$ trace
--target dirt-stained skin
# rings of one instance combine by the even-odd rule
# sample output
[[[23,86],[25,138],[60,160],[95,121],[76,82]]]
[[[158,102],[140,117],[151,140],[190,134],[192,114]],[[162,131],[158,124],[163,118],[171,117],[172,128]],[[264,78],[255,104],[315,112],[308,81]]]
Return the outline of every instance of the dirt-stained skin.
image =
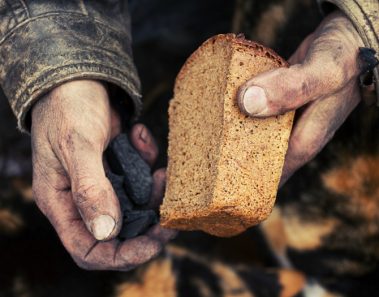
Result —
[[[281,114],[295,109],[302,108],[290,137],[288,150],[281,180],[282,185],[299,168],[314,157],[330,140],[334,134],[361,99],[359,92],[358,77],[361,72],[358,57],[359,50],[363,45],[363,41],[351,22],[340,12],[334,12],[324,19],[317,29],[304,40],[289,60],[292,66],[271,71],[255,77],[241,87],[246,91],[239,94],[239,105],[244,106],[243,110],[253,117],[266,117]],[[253,89],[261,92],[254,91],[253,97],[249,96],[249,92]]]
[[[109,181],[105,176],[102,156],[112,134],[112,114],[108,97],[103,84],[95,81],[75,81],[61,86],[50,93],[33,107],[32,122],[32,136],[34,171],[33,189],[36,203],[54,226],[63,244],[79,266],[88,269],[108,269],[129,270],[150,259],[161,251],[164,243],[174,235],[174,231],[161,229],[158,224],[145,234],[123,242],[114,238],[120,230],[122,219],[118,200]],[[142,157],[149,156],[144,160],[149,164],[154,164],[158,152],[150,134],[143,125],[135,125],[131,134],[131,141],[137,150],[142,147]],[[163,197],[162,176],[156,173],[153,180],[158,183],[153,187],[155,200]]]

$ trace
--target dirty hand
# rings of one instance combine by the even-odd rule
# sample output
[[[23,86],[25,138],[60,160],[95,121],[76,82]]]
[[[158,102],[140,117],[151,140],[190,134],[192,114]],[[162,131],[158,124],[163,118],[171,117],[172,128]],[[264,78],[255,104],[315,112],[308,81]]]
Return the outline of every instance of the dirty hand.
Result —
[[[253,117],[267,117],[281,114],[302,107],[298,118],[293,128],[286,157],[281,180],[281,185],[299,168],[314,157],[326,144],[356,106],[360,100],[358,81],[361,66],[358,61],[358,48],[363,46],[362,40],[350,21],[340,12],[334,12],[323,20],[315,32],[309,35],[302,43],[289,60],[291,66],[287,68],[281,68],[264,73],[251,79],[240,88],[238,103],[243,112]]]
[[[103,153],[112,137],[116,136],[120,131],[120,122],[117,114],[111,110],[106,89],[100,82],[84,80],[66,83],[56,88],[36,103],[32,111],[32,127],[31,131],[33,155],[33,190],[36,203],[53,225],[66,249],[81,268],[92,269],[127,270],[147,261],[157,254],[174,233],[162,228],[158,225],[154,226],[145,234],[123,242],[115,238],[121,228],[122,220],[119,203],[110,183],[105,175],[103,163]],[[151,135],[143,125],[135,125],[131,132],[131,142],[147,163],[152,164],[159,153]],[[154,183],[153,196],[163,196],[164,181],[165,177],[164,171],[157,171],[154,175]]]

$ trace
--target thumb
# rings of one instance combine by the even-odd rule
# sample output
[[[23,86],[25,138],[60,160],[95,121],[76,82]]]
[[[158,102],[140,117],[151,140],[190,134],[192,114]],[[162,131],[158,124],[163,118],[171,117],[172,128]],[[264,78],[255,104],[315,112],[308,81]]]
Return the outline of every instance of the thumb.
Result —
[[[282,114],[288,111],[296,109],[311,101],[315,100],[331,92],[341,84],[337,82],[329,80],[322,71],[315,71],[318,69],[312,65],[303,65],[297,64],[287,68],[281,68],[269,71],[255,77],[240,87],[238,98],[238,103],[241,111],[250,116],[259,117],[267,117]]]
[[[296,109],[311,101],[328,97],[341,90],[345,85],[358,76],[359,70],[357,63],[358,46],[352,46],[345,42],[333,40],[339,36],[335,37],[325,34],[314,40],[302,64],[296,64],[288,68],[280,68],[263,73],[250,80],[240,87],[237,100],[241,111],[248,115],[256,117],[267,117],[282,114],[288,111]],[[342,34],[337,30],[338,32],[333,34]]]
[[[107,240],[116,236],[121,228],[122,223],[120,207],[117,197],[108,179],[106,178],[102,161],[102,149],[96,150],[94,146],[71,142],[71,153],[65,156],[69,157],[65,161],[71,184],[72,198],[87,228],[97,240]]]

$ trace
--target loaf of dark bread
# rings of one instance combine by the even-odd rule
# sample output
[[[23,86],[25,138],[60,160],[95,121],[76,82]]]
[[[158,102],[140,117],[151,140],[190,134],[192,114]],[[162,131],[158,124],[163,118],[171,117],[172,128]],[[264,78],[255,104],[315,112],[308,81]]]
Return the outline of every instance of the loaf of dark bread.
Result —
[[[236,96],[240,85],[257,74],[274,68],[287,66],[287,62],[271,50],[263,46],[232,34],[214,36],[208,40],[195,51],[186,62],[177,77],[174,92],[174,97],[170,103],[169,112],[169,138],[167,184],[164,200],[160,210],[162,226],[185,230],[202,230],[211,234],[224,237],[236,235],[267,218],[273,209],[293,119],[293,113],[265,119],[256,119],[245,116],[238,108]]]

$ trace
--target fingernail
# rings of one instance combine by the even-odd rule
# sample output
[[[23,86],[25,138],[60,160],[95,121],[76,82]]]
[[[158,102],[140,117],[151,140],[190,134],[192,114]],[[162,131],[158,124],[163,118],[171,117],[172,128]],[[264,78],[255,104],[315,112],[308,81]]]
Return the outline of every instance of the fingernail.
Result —
[[[262,113],[267,107],[267,98],[264,89],[260,87],[256,86],[253,86],[248,88],[243,96],[243,106],[246,111],[249,115],[258,115]]]
[[[140,138],[143,142],[147,143],[148,139],[148,132],[146,128],[144,127],[143,127],[140,133]]]
[[[109,237],[110,235],[113,231],[116,225],[114,220],[111,216],[107,215],[100,215],[93,220],[91,225],[91,229],[94,236],[97,240],[103,240]]]

